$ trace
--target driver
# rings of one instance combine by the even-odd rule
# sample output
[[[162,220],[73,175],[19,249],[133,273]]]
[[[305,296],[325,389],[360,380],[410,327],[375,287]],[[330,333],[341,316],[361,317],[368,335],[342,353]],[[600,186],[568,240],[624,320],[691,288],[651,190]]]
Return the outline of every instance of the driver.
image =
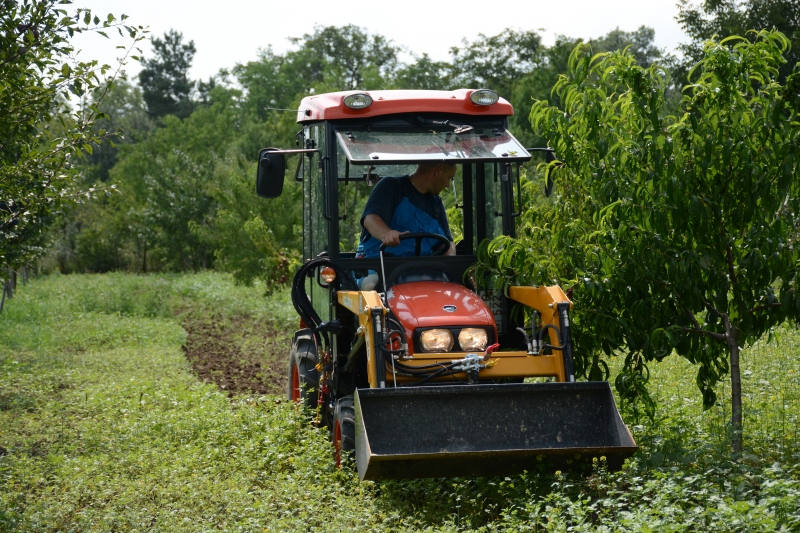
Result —
[[[440,193],[448,187],[456,172],[456,165],[448,163],[422,163],[412,175],[395,178],[390,176],[382,179],[375,185],[362,214],[361,223],[363,228],[356,257],[378,257],[381,244],[387,244],[386,253],[396,256],[414,256],[415,242],[412,238],[400,241],[399,236],[405,233],[435,233],[446,237],[450,244],[444,255],[455,255],[455,248]],[[431,255],[436,247],[436,243],[429,239],[423,239],[421,245],[421,255]]]

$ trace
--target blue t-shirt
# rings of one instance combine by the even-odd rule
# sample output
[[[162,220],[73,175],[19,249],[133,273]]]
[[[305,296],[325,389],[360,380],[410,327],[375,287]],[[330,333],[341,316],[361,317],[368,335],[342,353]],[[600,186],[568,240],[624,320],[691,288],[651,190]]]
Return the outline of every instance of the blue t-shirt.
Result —
[[[375,185],[362,214],[361,221],[362,228],[361,242],[366,242],[370,235],[363,225],[364,219],[367,215],[376,214],[388,225],[392,218],[395,209],[405,197],[413,205],[438,221],[444,230],[448,241],[453,241],[443,202],[441,196],[418,192],[407,175],[402,177],[384,177]],[[407,231],[409,228],[390,228],[402,232]]]

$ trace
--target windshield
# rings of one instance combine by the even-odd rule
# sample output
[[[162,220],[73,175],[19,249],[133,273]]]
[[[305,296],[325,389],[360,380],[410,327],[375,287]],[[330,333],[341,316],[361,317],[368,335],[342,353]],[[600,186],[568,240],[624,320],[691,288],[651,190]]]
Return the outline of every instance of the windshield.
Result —
[[[337,129],[336,134],[348,160],[354,164],[375,164],[381,162],[416,162],[449,160],[456,161],[528,161],[531,156],[513,136],[506,129],[453,125],[449,130],[431,129],[380,131],[371,130],[365,131],[350,130],[343,128]]]

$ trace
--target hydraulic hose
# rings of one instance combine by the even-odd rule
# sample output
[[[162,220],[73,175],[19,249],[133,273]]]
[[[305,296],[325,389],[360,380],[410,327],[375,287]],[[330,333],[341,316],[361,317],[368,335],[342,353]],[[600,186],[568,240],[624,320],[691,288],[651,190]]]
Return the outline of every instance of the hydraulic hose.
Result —
[[[338,286],[346,290],[359,290],[351,273],[346,267],[336,260],[326,257],[320,257],[307,262],[300,267],[295,274],[292,282],[291,295],[293,305],[298,314],[310,327],[317,338],[319,335],[318,329],[323,322],[311,304],[307,295],[304,281],[309,272],[316,268],[327,266],[333,268],[337,275]]]

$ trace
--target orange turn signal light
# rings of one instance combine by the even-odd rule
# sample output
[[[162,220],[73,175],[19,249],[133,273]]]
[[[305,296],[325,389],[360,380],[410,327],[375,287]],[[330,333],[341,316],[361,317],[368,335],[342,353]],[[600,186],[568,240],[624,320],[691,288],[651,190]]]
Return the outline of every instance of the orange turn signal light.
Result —
[[[325,267],[321,270],[320,275],[321,279],[327,283],[332,283],[336,278],[336,274],[335,270],[331,267]]]

